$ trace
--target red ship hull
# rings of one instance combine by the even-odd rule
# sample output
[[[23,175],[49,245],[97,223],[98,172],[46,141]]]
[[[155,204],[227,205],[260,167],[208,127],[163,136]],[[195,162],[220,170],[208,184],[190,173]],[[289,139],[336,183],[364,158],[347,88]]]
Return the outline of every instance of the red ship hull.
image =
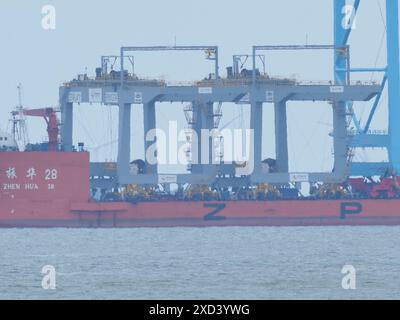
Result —
[[[400,225],[400,199],[386,200],[293,200],[271,201],[200,201],[194,202],[170,200],[166,201],[133,203],[117,202],[99,203],[90,200],[89,171],[89,155],[85,153],[24,153],[2,152],[0,156],[0,227],[154,227],[167,227],[190,226],[202,227],[221,226],[313,226],[346,225]]]

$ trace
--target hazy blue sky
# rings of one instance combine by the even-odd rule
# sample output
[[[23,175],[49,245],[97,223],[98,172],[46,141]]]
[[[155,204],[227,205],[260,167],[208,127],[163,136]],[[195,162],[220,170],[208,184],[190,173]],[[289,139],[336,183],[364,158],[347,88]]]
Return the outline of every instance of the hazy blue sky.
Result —
[[[6,129],[10,110],[17,104],[17,83],[23,83],[23,104],[29,107],[53,106],[58,104],[58,88],[61,81],[70,80],[80,73],[94,74],[94,70],[99,64],[100,56],[106,54],[117,54],[121,45],[173,45],[175,37],[178,45],[197,45],[201,44],[218,45],[220,49],[221,73],[225,75],[225,67],[231,64],[232,55],[236,53],[250,53],[251,45],[262,44],[305,44],[307,38],[309,44],[332,44],[332,0],[249,0],[245,2],[222,0],[185,1],[181,0],[159,1],[154,0],[140,1],[115,0],[111,1],[71,1],[2,0],[0,5],[1,69],[0,87],[2,96],[0,119],[0,129]],[[330,106],[324,103],[291,103],[289,107],[289,147],[292,155],[290,165],[292,171],[330,169],[332,148],[329,134],[332,121]],[[379,50],[384,28],[380,8],[385,9],[383,0],[363,0],[357,19],[357,25],[350,40],[353,66],[385,65],[385,46]],[[168,80],[180,81],[201,79],[211,71],[212,66],[204,58],[203,53],[184,54],[178,53],[137,54],[136,72],[142,77],[163,77]],[[332,76],[332,53],[297,53],[276,53],[267,55],[267,72],[273,75],[294,76],[306,80],[330,80]],[[110,113],[106,107],[82,105],[76,112],[75,141],[84,141],[91,148],[115,139],[117,130],[115,109]],[[264,156],[274,156],[273,121],[272,105],[265,105]],[[157,108],[159,126],[164,127],[168,119],[181,121],[184,127],[182,105],[164,104]],[[41,26],[41,7],[46,4],[55,5],[57,16],[56,31],[44,31]],[[134,131],[134,157],[140,157],[142,142],[139,106],[132,116],[136,127]],[[44,125],[40,119],[29,119],[30,140],[41,140],[46,134]],[[238,108],[228,105],[223,108],[227,123],[238,112]],[[372,128],[386,128],[386,112],[381,112]],[[115,152],[109,148],[99,151],[94,157],[115,158]],[[370,106],[364,103],[356,106],[365,122]],[[357,157],[367,161],[372,157],[362,153]],[[386,94],[382,105],[384,111]],[[368,80],[372,75],[363,75]],[[380,80],[379,75],[371,77]],[[355,74],[354,79],[362,77]]]

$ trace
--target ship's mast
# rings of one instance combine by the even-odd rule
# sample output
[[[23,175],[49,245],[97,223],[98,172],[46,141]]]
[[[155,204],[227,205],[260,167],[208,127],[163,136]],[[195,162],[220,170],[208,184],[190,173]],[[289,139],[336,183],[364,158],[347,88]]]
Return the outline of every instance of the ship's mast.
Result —
[[[15,142],[17,143],[19,150],[23,150],[29,142],[26,122],[25,117],[23,110],[22,99],[22,85],[18,84],[17,88],[18,92],[18,104],[14,111],[11,112],[12,118],[11,120],[12,124],[12,134]]]

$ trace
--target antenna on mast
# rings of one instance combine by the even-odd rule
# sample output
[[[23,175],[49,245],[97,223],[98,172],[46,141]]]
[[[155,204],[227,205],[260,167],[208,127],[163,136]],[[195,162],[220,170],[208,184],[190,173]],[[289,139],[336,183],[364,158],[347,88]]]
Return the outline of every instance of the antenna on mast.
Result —
[[[20,82],[17,87],[18,91],[18,108],[22,108],[22,86]]]
[[[18,104],[14,111],[11,112],[12,118],[11,120],[12,124],[12,133],[14,140],[17,144],[19,149],[23,150],[29,142],[28,137],[27,129],[23,107],[22,102],[22,85],[20,82],[17,87],[18,93]]]

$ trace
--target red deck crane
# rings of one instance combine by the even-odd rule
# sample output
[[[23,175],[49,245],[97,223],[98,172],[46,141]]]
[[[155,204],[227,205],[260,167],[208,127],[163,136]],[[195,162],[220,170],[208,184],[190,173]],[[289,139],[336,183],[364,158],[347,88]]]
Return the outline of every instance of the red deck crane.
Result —
[[[53,108],[42,108],[38,109],[23,109],[23,114],[27,116],[39,117],[43,117],[47,124],[47,128],[49,143],[48,150],[53,152],[58,151],[58,143],[59,129],[59,125],[57,117],[56,112]]]

